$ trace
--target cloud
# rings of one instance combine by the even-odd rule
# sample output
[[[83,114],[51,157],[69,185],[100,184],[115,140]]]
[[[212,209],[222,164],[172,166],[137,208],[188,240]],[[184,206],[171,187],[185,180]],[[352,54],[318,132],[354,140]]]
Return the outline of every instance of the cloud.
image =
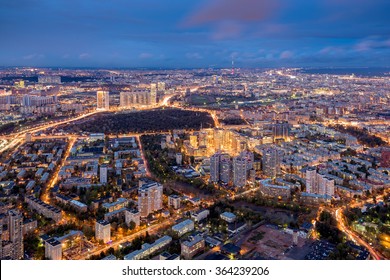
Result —
[[[225,22],[218,24],[212,35],[212,39],[217,40],[231,39],[236,38],[240,36],[243,30],[243,26],[237,23],[233,22]]]
[[[374,49],[390,49],[390,39],[381,39],[383,40],[377,39],[364,39],[356,44],[354,47],[355,50],[359,52],[363,52],[370,51]]]
[[[82,53],[79,55],[79,59],[87,59],[91,57],[92,56],[88,53]]]
[[[288,51],[284,51],[280,54],[279,58],[280,56],[280,59],[289,59],[293,57],[294,55],[295,54],[291,51],[287,50]]]
[[[272,1],[270,0],[213,0],[208,2],[206,4],[187,18],[183,24],[188,27],[223,21],[257,22],[269,18],[275,11],[278,6],[279,0]]]
[[[39,54],[33,53],[35,54],[31,54],[23,56],[24,61],[25,60],[28,60],[41,59],[45,57],[43,54]]]
[[[139,57],[141,59],[149,59],[153,57],[153,54],[145,52],[144,52],[140,54]]]
[[[345,50],[345,49],[341,47],[329,46],[322,48],[318,53],[321,55],[331,55],[340,54],[346,51]]]
[[[194,53],[186,53],[186,57],[189,59],[193,59],[198,60],[203,59],[203,55],[202,57],[199,53],[195,52],[192,52]]]

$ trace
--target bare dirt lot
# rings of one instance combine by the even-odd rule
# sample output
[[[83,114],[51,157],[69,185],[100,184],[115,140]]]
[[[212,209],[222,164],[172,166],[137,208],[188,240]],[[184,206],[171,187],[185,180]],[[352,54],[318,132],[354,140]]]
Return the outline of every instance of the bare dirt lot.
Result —
[[[298,237],[298,244],[293,247],[293,235],[285,232],[271,225],[263,225],[249,233],[243,241],[242,248],[249,254],[244,258],[253,259],[251,258],[274,259],[304,259],[304,256],[309,252],[311,241],[312,240]]]

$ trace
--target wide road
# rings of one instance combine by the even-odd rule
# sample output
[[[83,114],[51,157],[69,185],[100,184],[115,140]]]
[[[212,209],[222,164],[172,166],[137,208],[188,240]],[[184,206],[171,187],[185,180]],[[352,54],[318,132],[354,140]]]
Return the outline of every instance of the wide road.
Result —
[[[374,258],[374,259],[378,260],[385,259],[384,257],[365,241],[357,234],[348,228],[346,224],[345,225],[345,220],[343,214],[343,212],[344,208],[343,207],[339,208],[335,211],[336,221],[337,219],[338,228],[348,236],[348,238],[354,241],[360,245],[366,248]]]
[[[24,130],[19,132],[13,133],[7,135],[1,136],[3,139],[7,139],[12,140],[6,145],[0,149],[0,153],[1,153],[9,149],[15,148],[17,145],[23,143],[25,138],[25,134],[27,133],[31,133],[31,134],[35,133],[64,124],[71,122],[77,121],[101,112],[102,111],[94,111],[92,112],[86,113],[76,117],[56,122],[49,123],[40,125],[36,127],[30,128]]]
[[[124,237],[119,240],[115,241],[109,245],[104,246],[103,248],[101,247],[97,247],[93,250],[83,254],[81,254],[76,257],[72,258],[74,260],[81,260],[89,258],[90,256],[99,254],[102,252],[104,252],[110,248],[118,249],[120,244],[126,242],[130,242],[134,240],[135,238],[145,234],[147,232],[151,235],[157,234],[160,229],[166,226],[173,224],[174,220],[172,217],[171,218],[166,220],[161,223],[150,226],[135,233]]]

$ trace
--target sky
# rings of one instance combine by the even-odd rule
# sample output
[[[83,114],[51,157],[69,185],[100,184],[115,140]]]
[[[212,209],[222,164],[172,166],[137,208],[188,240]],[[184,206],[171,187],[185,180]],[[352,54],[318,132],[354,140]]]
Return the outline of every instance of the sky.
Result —
[[[236,67],[381,67],[390,66],[390,0],[384,0],[116,0],[0,0],[0,66],[71,67],[123,67],[184,68],[213,67],[217,68],[230,67],[233,58]]]

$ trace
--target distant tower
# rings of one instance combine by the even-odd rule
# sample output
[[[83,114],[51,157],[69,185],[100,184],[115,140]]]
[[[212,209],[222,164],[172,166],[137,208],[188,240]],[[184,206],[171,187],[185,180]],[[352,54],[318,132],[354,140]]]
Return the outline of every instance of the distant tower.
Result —
[[[102,165],[100,168],[100,183],[103,184],[107,184],[108,180],[107,175],[108,169],[107,165]]]
[[[157,104],[157,84],[155,83],[151,83],[150,95],[149,104],[149,105],[153,105],[152,106]]]
[[[232,55],[232,67],[231,74],[234,75],[235,74],[234,65],[234,59]]]

